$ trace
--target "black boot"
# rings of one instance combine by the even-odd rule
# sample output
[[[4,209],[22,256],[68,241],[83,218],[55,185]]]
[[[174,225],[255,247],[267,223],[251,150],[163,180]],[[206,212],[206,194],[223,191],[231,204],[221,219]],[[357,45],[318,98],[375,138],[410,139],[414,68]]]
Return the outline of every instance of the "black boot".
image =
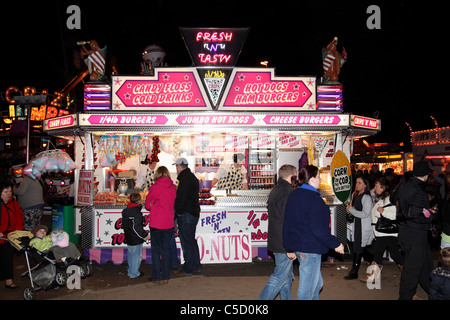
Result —
[[[362,254],[358,254],[354,253],[353,256],[353,261],[352,268],[347,276],[344,277],[345,280],[349,280],[356,279],[358,278],[358,274],[359,268],[361,264]]]

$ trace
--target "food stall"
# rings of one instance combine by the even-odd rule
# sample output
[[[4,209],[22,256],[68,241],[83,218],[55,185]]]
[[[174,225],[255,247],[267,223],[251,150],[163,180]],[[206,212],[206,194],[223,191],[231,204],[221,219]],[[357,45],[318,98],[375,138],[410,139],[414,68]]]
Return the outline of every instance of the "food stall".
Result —
[[[450,127],[436,127],[436,128],[425,130],[411,132],[411,140],[413,147],[414,162],[421,161],[429,161],[430,167],[436,174],[440,174],[445,171],[446,167],[450,162]]]
[[[313,164],[321,168],[322,183],[321,191],[330,208],[332,232],[345,241],[346,236],[345,213],[337,210],[344,205],[334,196],[331,184],[330,164],[335,152],[340,149],[350,158],[353,138],[376,134],[380,129],[380,120],[344,113],[340,109],[322,110],[318,108],[317,89],[320,85],[314,76],[296,77],[277,77],[273,68],[244,68],[208,65],[182,68],[155,68],[152,76],[113,76],[110,87],[97,83],[86,84],[89,95],[88,107],[81,113],[51,119],[44,121],[44,129],[49,135],[74,138],[76,151],[75,161],[78,165],[76,176],[76,200],[81,222],[81,243],[91,260],[101,263],[109,261],[119,264],[126,260],[126,247],[121,227],[121,213],[127,202],[127,195],[134,190],[130,181],[135,179],[142,159],[148,154],[157,154],[160,165],[166,165],[176,183],[176,170],[173,164],[178,157],[187,158],[190,168],[200,180],[199,194],[201,211],[196,233],[202,263],[248,262],[255,257],[268,258],[267,241],[268,217],[266,203],[271,189],[276,182],[278,168],[284,164],[291,164],[298,168],[300,163]],[[234,153],[245,153],[249,190],[219,190],[208,185],[222,162],[232,163]],[[240,29],[223,29],[223,43],[234,38],[237,42]],[[145,242],[143,259],[151,263],[150,244]],[[102,103],[96,106],[94,93],[101,91]],[[199,36],[199,30],[194,34],[199,40],[213,39]],[[142,209],[147,223],[149,211]],[[184,32],[183,37],[193,36],[188,32]],[[109,93],[110,103],[105,102]],[[234,36],[226,38],[231,31]]]

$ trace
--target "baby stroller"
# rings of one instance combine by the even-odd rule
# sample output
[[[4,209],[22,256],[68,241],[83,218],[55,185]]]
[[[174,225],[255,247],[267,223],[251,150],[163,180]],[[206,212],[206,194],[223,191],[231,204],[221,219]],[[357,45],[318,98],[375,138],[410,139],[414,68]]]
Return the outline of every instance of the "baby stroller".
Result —
[[[1,239],[6,240],[16,249],[25,253],[26,260],[28,271],[21,274],[22,277],[28,275],[30,279],[31,287],[24,288],[23,296],[25,300],[33,300],[37,291],[42,289],[45,290],[52,288],[58,289],[66,285],[67,277],[66,271],[68,266],[58,261],[54,257],[52,252],[43,253],[28,244],[34,236],[30,231],[15,231],[8,234],[8,239]],[[88,276],[92,275],[92,267],[88,260],[88,258],[83,256],[78,259],[75,259],[72,264],[78,265],[79,274],[80,278],[84,278]],[[31,268],[29,256],[31,257],[38,263],[33,267]]]

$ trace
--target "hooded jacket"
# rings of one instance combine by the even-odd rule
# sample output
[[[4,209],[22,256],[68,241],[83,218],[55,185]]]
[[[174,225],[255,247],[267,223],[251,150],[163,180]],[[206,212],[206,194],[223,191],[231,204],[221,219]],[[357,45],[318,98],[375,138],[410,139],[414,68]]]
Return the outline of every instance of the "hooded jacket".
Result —
[[[177,191],[175,186],[170,178],[166,177],[160,177],[150,188],[145,203],[145,207],[150,210],[149,225],[151,228],[162,229],[170,229],[174,227],[174,207]]]
[[[141,210],[141,205],[133,203],[128,203],[127,208],[122,211],[122,228],[124,229],[125,239],[127,245],[138,245],[143,243],[148,234],[144,229],[144,223],[143,216]]]

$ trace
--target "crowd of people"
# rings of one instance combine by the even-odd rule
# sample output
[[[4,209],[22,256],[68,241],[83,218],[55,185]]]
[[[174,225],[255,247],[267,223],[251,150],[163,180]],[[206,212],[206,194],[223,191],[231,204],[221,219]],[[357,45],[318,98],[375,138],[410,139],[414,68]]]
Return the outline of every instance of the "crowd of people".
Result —
[[[400,177],[391,170],[381,173],[375,165],[370,172],[354,172],[352,176],[355,189],[347,205],[347,221],[351,226],[351,236],[348,240],[352,248],[352,268],[344,278],[348,280],[359,279],[358,274],[362,259],[371,264],[371,272],[359,280],[366,283],[378,281],[383,267],[383,257],[387,248],[390,257],[398,266],[401,272],[399,300],[419,299],[415,294],[419,284],[429,295],[429,299],[450,299],[450,164],[441,175],[434,175],[426,162],[421,161],[414,164],[413,170]],[[260,300],[272,300],[279,294],[281,299],[291,299],[291,288],[293,277],[293,259],[299,260],[299,283],[297,299],[319,299],[319,293],[323,283],[320,271],[321,258],[331,250],[344,254],[343,244],[331,234],[329,223],[329,210],[319,194],[320,178],[317,167],[307,166],[300,169],[298,182],[291,184],[291,178],[296,176],[296,167],[285,165],[280,168],[278,182],[269,195],[268,206],[269,225],[268,232],[268,250],[274,253],[275,269],[268,282],[259,296]],[[435,269],[430,247],[435,239],[441,239],[439,265]],[[384,229],[376,229],[377,222],[382,216],[398,228],[389,232]]]
[[[362,282],[375,281],[380,277],[386,249],[401,271],[399,299],[414,299],[418,284],[428,293],[430,299],[450,299],[450,164],[440,176],[432,175],[427,162],[416,162],[412,171],[399,178],[390,171],[383,173],[374,170],[370,173],[357,172],[353,174],[355,189],[347,205],[347,221],[352,227],[351,240],[352,267],[345,280],[358,279],[362,259],[372,264],[372,273],[360,278]],[[320,269],[322,258],[332,250],[343,257],[344,245],[339,239],[331,234],[329,209],[320,194],[320,176],[318,167],[310,165],[303,166],[299,171],[292,165],[282,165],[278,173],[279,180],[268,197],[268,249],[275,257],[275,269],[258,298],[266,301],[274,298],[279,294],[282,300],[292,299],[293,263],[297,259],[299,266],[299,281],[297,299],[318,299],[323,283]],[[185,158],[178,158],[174,164],[177,171],[177,185],[172,181],[169,171],[165,166],[151,168],[152,182],[147,184],[149,188],[144,208],[150,210],[149,231],[144,230],[144,220],[142,214],[141,195],[137,193],[130,194],[130,203],[122,212],[124,232],[128,249],[128,277],[133,278],[142,277],[140,270],[143,243],[151,238],[152,260],[152,273],[148,279],[155,284],[168,284],[170,276],[185,276],[201,272],[202,268],[195,234],[200,212],[198,201],[199,181],[191,171]],[[5,238],[10,232],[18,230],[36,230],[40,225],[43,202],[40,197],[31,197],[39,192],[39,182],[25,180],[17,188],[5,182],[1,185],[0,238]],[[0,240],[0,280],[5,280],[5,288],[16,289],[13,279],[13,247],[4,240]],[[375,228],[376,222],[382,216],[398,224],[398,231],[386,233]],[[430,249],[430,239],[440,239],[440,264],[435,268]],[[179,270],[175,239],[177,226],[185,262]],[[17,195],[21,201],[17,201],[13,194]]]

